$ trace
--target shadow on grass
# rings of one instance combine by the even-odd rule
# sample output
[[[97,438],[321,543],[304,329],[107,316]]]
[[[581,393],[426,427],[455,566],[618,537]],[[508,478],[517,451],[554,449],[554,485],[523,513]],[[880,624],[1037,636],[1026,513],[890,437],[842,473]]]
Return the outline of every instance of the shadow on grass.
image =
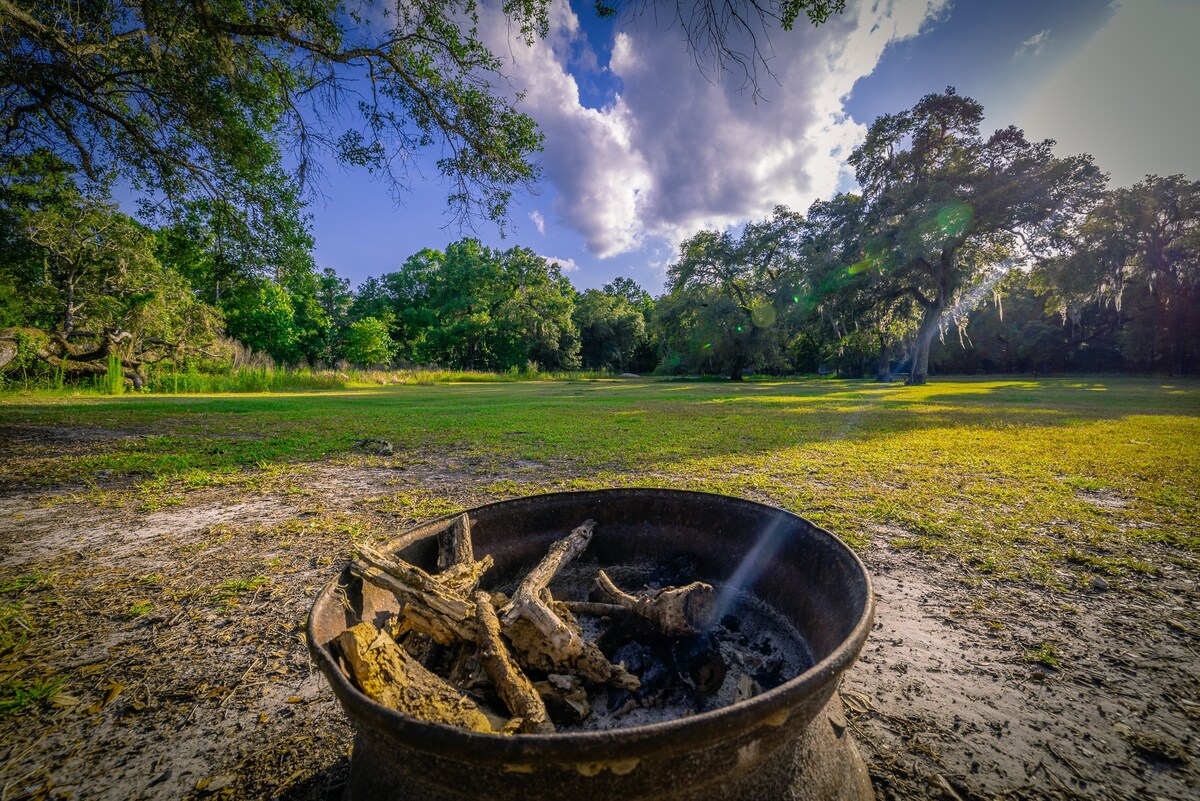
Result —
[[[1146,379],[987,379],[938,380],[921,387],[825,379],[793,381],[689,382],[666,380],[580,381],[422,386],[403,385],[321,393],[206,396],[22,399],[10,397],[0,402],[0,427],[12,432],[55,426],[94,432],[98,437],[80,437],[80,448],[64,451],[12,436],[1,450],[47,462],[55,458],[55,477],[110,469],[118,473],[169,476],[188,470],[228,470],[290,462],[305,462],[352,454],[355,442],[372,437],[392,442],[400,453],[432,451],[488,460],[551,460],[591,468],[645,469],[668,466],[697,458],[764,455],[785,449],[837,442],[865,443],[922,432],[944,439],[963,427],[1005,429],[1015,437],[1052,427],[1070,427],[1140,416],[1200,417],[1200,384]],[[105,430],[145,432],[141,435],[111,439],[100,450],[92,446]]]

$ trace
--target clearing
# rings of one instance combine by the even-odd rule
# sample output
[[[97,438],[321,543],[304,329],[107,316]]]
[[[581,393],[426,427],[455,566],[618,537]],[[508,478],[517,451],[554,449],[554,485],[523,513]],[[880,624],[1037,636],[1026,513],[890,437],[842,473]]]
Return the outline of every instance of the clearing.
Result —
[[[918,388],[839,381],[719,383],[645,380],[404,386],[291,395],[0,397],[0,799],[340,798],[352,734],[330,691],[309,661],[301,630],[313,596],[351,556],[356,542],[380,542],[416,521],[506,497],[555,490],[625,485],[678,487],[733,494],[788,508],[835,532],[859,551],[873,576],[878,606],[875,631],[841,693],[880,798],[1190,798],[1200,792],[1200,384],[1182,381],[1092,378],[1041,380],[943,380]]]

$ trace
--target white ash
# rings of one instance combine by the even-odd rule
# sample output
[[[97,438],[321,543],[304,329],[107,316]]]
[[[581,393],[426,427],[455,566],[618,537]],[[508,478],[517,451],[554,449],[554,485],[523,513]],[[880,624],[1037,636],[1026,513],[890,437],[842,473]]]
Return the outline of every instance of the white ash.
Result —
[[[653,724],[716,709],[751,698],[799,675],[814,664],[812,653],[805,639],[783,615],[750,592],[742,591],[736,594],[734,602],[712,629],[728,672],[717,690],[707,695],[696,693],[670,693],[681,698],[651,706],[639,706],[634,702],[609,710],[609,688],[599,687],[589,692],[592,714],[580,723],[558,723],[558,730],[562,732],[604,730]],[[590,559],[567,566],[550,586],[554,598],[564,601],[583,601],[588,599],[596,574],[601,567],[622,587],[631,590],[683,584],[708,578],[694,575],[686,568],[657,565],[600,565]],[[609,626],[609,620],[581,614],[577,618],[586,637],[597,641]],[[754,679],[765,667],[772,674],[765,687]],[[709,581],[720,592],[723,588],[720,584]],[[675,677],[681,687],[684,681]]]

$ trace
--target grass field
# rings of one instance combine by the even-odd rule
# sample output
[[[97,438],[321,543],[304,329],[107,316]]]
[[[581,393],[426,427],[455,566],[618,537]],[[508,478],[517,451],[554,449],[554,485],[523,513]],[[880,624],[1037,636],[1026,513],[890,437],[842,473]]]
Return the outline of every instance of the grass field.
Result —
[[[386,461],[455,459],[478,473],[481,493],[489,499],[549,490],[628,485],[683,487],[756,498],[791,509],[829,528],[860,550],[875,541],[958,559],[977,578],[1024,579],[1050,587],[1072,587],[1099,574],[1154,573],[1165,559],[1194,568],[1200,559],[1200,386],[1194,382],[1104,377],[1038,380],[938,380],[921,387],[827,380],[730,383],[640,380],[610,380],[404,386],[295,394],[86,397],[32,394],[0,396],[0,429],[8,435],[100,428],[123,435],[83,452],[48,434],[0,464],[0,483],[78,483],[83,489],[54,501],[141,505],[144,510],[187,503],[189,491],[225,485],[278,490],[317,461],[381,461],[354,448],[364,438],[388,440],[397,452]],[[411,493],[388,501],[414,519],[450,511],[436,494]],[[488,480],[503,464],[522,479]],[[117,489],[95,477],[136,477]]]

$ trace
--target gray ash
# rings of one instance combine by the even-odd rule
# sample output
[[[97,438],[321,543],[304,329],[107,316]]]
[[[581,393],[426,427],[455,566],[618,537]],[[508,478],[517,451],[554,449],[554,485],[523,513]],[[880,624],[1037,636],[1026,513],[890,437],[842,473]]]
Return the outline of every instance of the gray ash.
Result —
[[[810,647],[798,631],[779,613],[750,592],[736,592],[732,606],[709,632],[686,637],[666,637],[632,615],[618,614],[601,617],[581,613],[576,616],[584,632],[612,662],[619,663],[641,680],[642,686],[635,692],[607,686],[592,687],[587,694],[592,712],[580,721],[575,715],[552,715],[560,731],[605,730],[651,724],[704,712],[749,699],[798,676],[814,664]],[[593,591],[596,574],[601,567],[624,588],[660,588],[702,580],[691,557],[682,556],[659,564],[609,566],[586,560],[571,564],[549,586],[555,598],[562,601],[596,601]]]

